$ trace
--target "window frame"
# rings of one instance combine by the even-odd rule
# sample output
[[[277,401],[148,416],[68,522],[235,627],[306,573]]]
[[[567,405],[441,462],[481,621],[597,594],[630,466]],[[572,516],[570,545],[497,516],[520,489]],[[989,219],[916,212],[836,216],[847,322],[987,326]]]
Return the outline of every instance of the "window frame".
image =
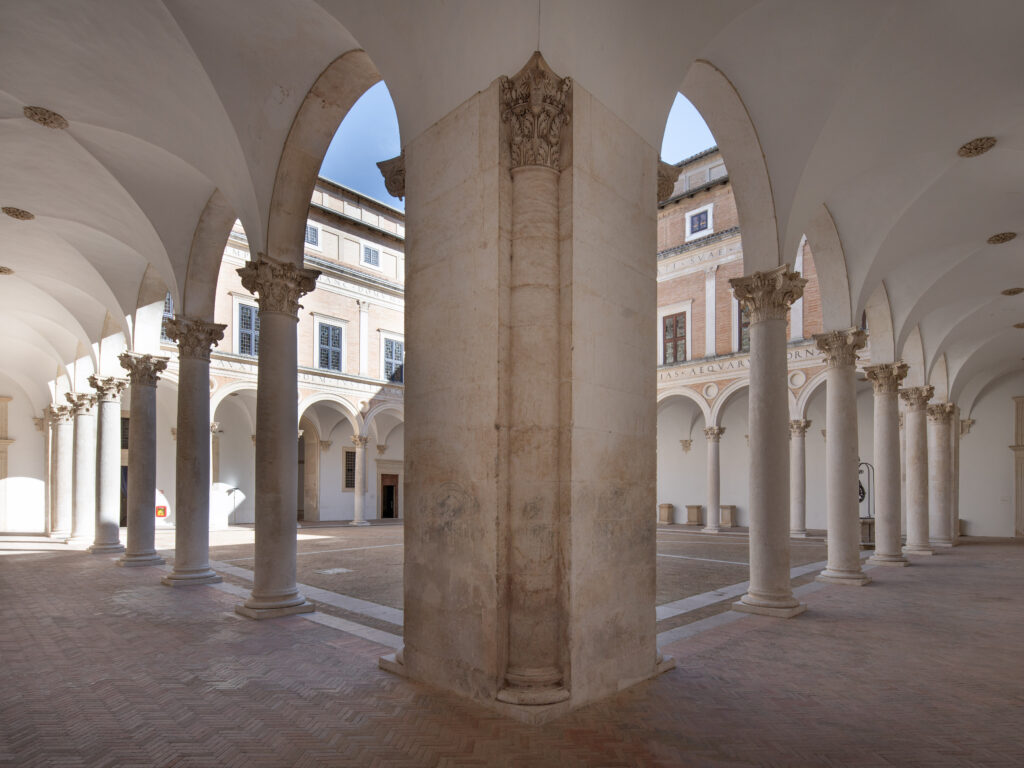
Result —
[[[312,367],[318,370],[337,373],[343,373],[347,372],[346,357],[348,349],[348,321],[337,317],[319,314],[320,313],[312,313],[314,320],[313,349]],[[320,363],[320,329],[322,325],[326,325],[340,328],[341,334],[340,368],[336,369],[330,368],[321,368]]]
[[[342,492],[354,492],[355,488],[355,456],[356,452],[354,447],[342,447],[342,474]],[[348,455],[352,456],[353,470],[352,485],[348,484]]]
[[[688,351],[690,347],[688,332],[690,325],[689,314],[685,309],[683,311],[662,316],[661,320],[662,340],[662,356],[663,362],[667,357],[666,348],[669,341],[665,336],[665,322],[671,318],[677,318],[674,322],[674,328],[676,332],[671,342],[675,347],[676,352],[678,352],[678,340],[680,339],[678,318],[682,318],[682,339],[684,344],[683,359],[679,359],[678,354],[674,354],[676,359],[670,364],[676,364],[689,362],[689,356]]]
[[[713,215],[714,203],[710,203],[686,213],[685,226],[685,241],[688,242],[706,237],[714,233],[714,220]],[[707,213],[707,227],[695,233],[691,233],[691,222],[694,217],[698,216],[703,213]]]
[[[399,384],[404,386],[405,382],[404,377],[404,367],[407,357],[404,335],[395,332],[378,329],[379,341],[379,379],[390,384]],[[385,374],[386,363],[385,358],[385,344],[388,339],[401,343],[403,352],[402,361],[402,366],[403,374],[402,381],[396,382],[388,380]]]
[[[362,242],[360,254],[360,266],[367,267],[378,271],[382,271],[382,261],[383,249],[378,245]],[[366,253],[369,249],[376,253],[377,263],[376,265],[366,261]]]
[[[254,297],[232,294],[232,327],[233,331],[232,336],[232,349],[233,353],[239,356],[254,360],[258,360],[258,339],[259,329],[256,330],[257,335],[256,354],[252,355],[241,352],[241,338],[242,334],[241,323],[241,306],[249,306],[254,308],[256,318],[258,323],[259,309],[258,304]]]
[[[323,226],[318,223],[307,219],[306,226],[306,230],[304,230],[304,248],[322,253]],[[317,243],[313,244],[306,240],[306,232],[309,228],[313,228],[317,233]]]
[[[174,307],[173,298],[170,292],[167,292],[164,301],[164,306],[162,312],[160,327],[160,342],[166,344],[171,345],[175,344],[174,340],[169,337],[166,333],[164,322],[168,319],[174,319]]]
[[[685,331],[686,335],[686,358],[685,362],[690,362],[694,359],[692,349],[693,298],[663,306],[657,307],[657,331],[656,335],[657,349],[657,360],[659,366],[665,366],[663,333],[664,325],[664,318],[668,316],[685,313],[686,321]]]

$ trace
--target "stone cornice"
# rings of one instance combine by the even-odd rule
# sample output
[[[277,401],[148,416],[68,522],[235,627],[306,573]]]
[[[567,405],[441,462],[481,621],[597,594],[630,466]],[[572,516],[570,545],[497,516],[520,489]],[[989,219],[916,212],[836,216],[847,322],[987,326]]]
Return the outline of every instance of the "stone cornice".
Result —
[[[857,363],[857,351],[865,346],[867,341],[867,333],[858,327],[841,330],[836,330],[814,335],[813,338],[817,348],[825,354],[825,360],[827,368],[852,367]]]
[[[132,386],[156,386],[159,374],[167,368],[169,357],[157,356],[149,354],[142,354],[131,352],[126,352],[119,355],[118,359],[121,364],[128,372],[130,381]]]
[[[183,316],[178,316],[164,320],[164,327],[166,335],[178,344],[179,357],[209,362],[211,346],[223,339],[226,325],[208,322],[200,319]]]
[[[702,238],[696,239],[680,245],[657,252],[657,259],[662,260],[689,251],[696,250],[734,235],[739,237],[740,233],[740,228],[736,226],[712,234]]]
[[[561,134],[563,126],[567,125],[570,119],[567,103],[572,84],[571,78],[556,76],[538,50],[516,75],[500,78],[501,120],[509,126],[509,145],[512,168],[539,166],[560,171]]]
[[[740,305],[749,312],[751,324],[772,320],[785,320],[790,305],[802,296],[807,280],[798,273],[790,270],[788,265],[784,264],[771,270],[757,272],[738,278],[731,278],[729,282]]]
[[[867,378],[872,383],[875,394],[890,394],[895,395],[899,389],[899,385],[907,375],[910,366],[899,360],[898,362],[878,364],[864,367],[864,371]]]
[[[934,386],[920,386],[901,389],[899,391],[899,396],[907,405],[907,409],[913,411],[919,411],[924,410],[934,393]]]
[[[257,253],[257,258],[237,270],[244,288],[257,297],[257,301],[261,312],[265,311],[284,314],[297,319],[300,298],[313,290],[320,272],[316,270],[302,268],[290,263],[276,261],[261,253]]]

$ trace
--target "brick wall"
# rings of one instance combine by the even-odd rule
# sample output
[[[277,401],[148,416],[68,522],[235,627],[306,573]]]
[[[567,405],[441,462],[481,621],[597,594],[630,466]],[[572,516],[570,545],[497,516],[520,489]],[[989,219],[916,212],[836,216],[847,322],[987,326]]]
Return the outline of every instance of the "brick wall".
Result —
[[[738,225],[738,216],[730,185],[727,183],[714,186],[691,197],[685,197],[659,210],[658,227],[658,249],[661,251],[686,243],[686,214],[710,204],[714,205],[712,215],[713,232],[717,233]]]

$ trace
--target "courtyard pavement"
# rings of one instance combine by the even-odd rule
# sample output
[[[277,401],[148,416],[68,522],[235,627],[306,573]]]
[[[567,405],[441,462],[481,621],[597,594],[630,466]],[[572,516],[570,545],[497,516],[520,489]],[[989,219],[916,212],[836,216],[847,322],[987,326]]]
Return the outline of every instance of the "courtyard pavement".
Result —
[[[116,568],[114,559],[27,537],[0,539],[0,766],[759,766],[1021,766],[1024,753],[1024,542],[974,540],[903,569],[873,568],[873,583],[863,588],[816,584],[809,566],[825,557],[821,542],[793,542],[794,583],[810,610],[789,621],[727,611],[746,577],[745,535],[706,536],[672,526],[658,528],[659,645],[678,660],[678,669],[542,726],[527,725],[377,669],[377,658],[401,642],[401,525],[363,528],[304,527],[300,532],[299,578],[318,605],[317,613],[255,623],[233,613],[251,567],[251,529],[215,533],[211,553],[226,575],[222,585],[170,589],[159,584],[164,568]],[[174,535],[162,531],[157,547],[171,544]]]

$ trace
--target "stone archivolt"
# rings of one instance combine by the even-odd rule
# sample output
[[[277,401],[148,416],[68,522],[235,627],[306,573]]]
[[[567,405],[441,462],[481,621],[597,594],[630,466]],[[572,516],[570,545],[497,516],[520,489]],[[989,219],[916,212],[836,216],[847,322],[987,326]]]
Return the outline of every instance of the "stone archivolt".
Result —
[[[908,409],[913,410],[923,410],[927,405],[934,393],[934,386],[922,386],[900,389],[899,395],[907,405]]]
[[[207,322],[200,319],[183,316],[168,319],[164,321],[164,328],[167,336],[178,343],[180,357],[209,361],[211,346],[217,344],[223,337],[227,325]]]
[[[93,408],[97,401],[96,395],[83,393],[78,394],[70,393],[65,393],[65,396],[74,414],[77,415],[87,413]]]
[[[873,365],[865,367],[865,376],[872,382],[875,394],[896,394],[899,389],[899,384],[907,375],[909,367],[906,363],[900,362]]]
[[[851,366],[855,365],[857,361],[857,350],[861,349],[866,345],[867,337],[866,332],[858,328],[849,328],[851,329],[830,331],[820,334],[816,334],[813,338],[818,349],[825,353],[825,361],[828,368]]]
[[[321,272],[317,270],[301,268],[289,263],[276,262],[262,253],[258,253],[256,261],[251,261],[237,270],[244,288],[249,292],[257,295],[260,311],[279,312],[296,318],[300,306],[297,299],[313,290]]]
[[[801,277],[800,273],[791,271],[785,264],[771,270],[760,272],[755,272],[748,276],[737,278],[731,278],[729,282],[741,307],[749,312],[751,324],[774,319],[785,320],[790,305],[802,296],[807,279]]]
[[[527,166],[545,166],[560,171],[561,128],[570,120],[566,105],[571,86],[571,78],[560,78],[552,72],[538,50],[522,70],[511,78],[501,77],[500,82],[502,106],[502,118],[511,128],[510,145],[512,168]]]
[[[927,413],[929,421],[940,423],[949,422],[955,410],[955,404],[950,402],[944,402],[940,403],[934,403],[927,406]]]
[[[130,352],[124,352],[118,358],[122,366],[128,371],[132,386],[151,386],[155,387],[160,373],[167,368],[168,358],[149,354],[142,354]]]
[[[100,402],[107,402],[116,401],[124,390],[128,385],[127,381],[123,379],[114,377],[99,377],[95,375],[91,375],[88,380],[90,385],[97,390],[97,397]]]

